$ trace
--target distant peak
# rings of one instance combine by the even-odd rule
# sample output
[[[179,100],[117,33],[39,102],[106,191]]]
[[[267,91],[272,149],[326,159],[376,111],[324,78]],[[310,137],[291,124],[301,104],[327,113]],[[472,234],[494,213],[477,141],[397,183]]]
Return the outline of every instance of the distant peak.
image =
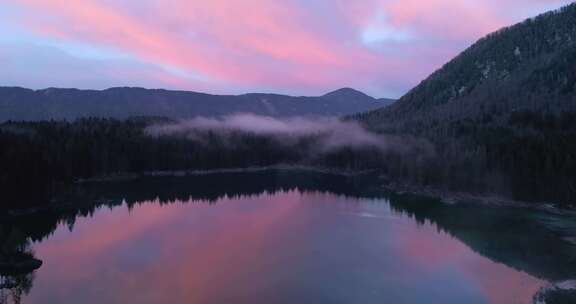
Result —
[[[102,91],[149,91],[150,89],[139,87],[121,86],[119,87],[111,87],[104,90]]]
[[[361,92],[352,88],[346,87],[345,88],[341,88],[333,91],[326,94],[324,95],[341,94],[365,94]]]
[[[326,94],[321,97],[336,98],[348,98],[346,99],[356,98],[373,99],[373,98],[364,93],[354,89],[350,88],[343,88],[336,90]]]

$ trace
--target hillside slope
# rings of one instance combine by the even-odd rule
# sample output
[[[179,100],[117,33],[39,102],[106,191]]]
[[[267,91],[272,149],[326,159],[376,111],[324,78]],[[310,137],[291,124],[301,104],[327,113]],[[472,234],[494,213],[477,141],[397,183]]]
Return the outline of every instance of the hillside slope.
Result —
[[[373,111],[357,116],[373,129],[383,130],[419,132],[441,127],[450,122],[465,119],[494,121],[501,123],[508,120],[510,115],[515,112],[528,111],[556,114],[576,111],[576,3],[556,11],[550,12],[498,31],[483,38],[438,70],[390,107]]]
[[[483,38],[434,73],[391,106],[354,116],[369,128],[378,132],[413,136],[431,141],[437,153],[437,158],[415,166],[414,158],[407,157],[404,172],[425,184],[437,184],[450,190],[506,193],[515,198],[545,202],[560,202],[566,205],[576,205],[576,4],[571,4],[559,10],[550,12],[498,31]]]
[[[228,95],[213,95],[194,92],[136,88],[113,88],[101,91],[95,90],[62,89],[52,88],[41,90],[33,90],[15,87],[0,87],[0,121],[20,120],[74,119],[87,116],[120,119],[135,116],[161,116],[173,118],[188,118],[196,116],[216,116],[242,112],[273,116],[298,116],[302,115],[333,116],[346,115],[379,108],[388,104],[352,89],[343,89],[318,97],[296,97],[273,94],[248,94],[236,96]]]

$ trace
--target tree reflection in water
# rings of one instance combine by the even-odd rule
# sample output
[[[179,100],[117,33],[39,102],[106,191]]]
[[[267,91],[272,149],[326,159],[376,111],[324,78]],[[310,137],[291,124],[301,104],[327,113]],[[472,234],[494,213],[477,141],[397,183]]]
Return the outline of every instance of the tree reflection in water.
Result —
[[[34,271],[41,265],[40,261],[34,258],[34,255],[30,248],[30,239],[22,232],[5,225],[0,225],[0,304],[20,303],[23,296],[29,293],[32,289],[34,277]]]
[[[533,209],[500,207],[496,208],[474,205],[448,205],[435,200],[412,196],[383,193],[378,186],[378,181],[374,176],[348,177],[340,175],[293,171],[271,170],[259,172],[243,173],[239,172],[186,177],[162,177],[131,181],[98,183],[82,185],[67,200],[71,203],[54,207],[44,212],[8,218],[0,222],[0,265],[21,261],[19,270],[0,267],[0,303],[17,303],[32,287],[34,276],[33,267],[36,260],[30,250],[30,243],[43,240],[52,234],[60,224],[66,224],[72,231],[77,217],[91,217],[98,208],[105,206],[110,208],[123,205],[134,208],[141,204],[152,201],[168,204],[193,200],[211,204],[223,197],[239,197],[293,190],[304,192],[326,192],[349,197],[368,198],[387,197],[394,211],[410,216],[418,223],[429,222],[465,244],[476,252],[494,261],[553,283],[576,278],[576,248],[573,242],[576,231],[576,215],[569,213],[552,212]]]

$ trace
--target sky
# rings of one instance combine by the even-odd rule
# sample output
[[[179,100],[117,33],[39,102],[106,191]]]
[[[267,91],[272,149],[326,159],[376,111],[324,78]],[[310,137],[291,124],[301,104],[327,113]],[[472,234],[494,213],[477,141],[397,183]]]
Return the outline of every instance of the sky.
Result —
[[[21,86],[36,89],[51,87],[73,87],[85,89],[101,89],[118,86],[130,86],[190,90],[221,94],[238,94],[250,92],[271,92],[295,95],[319,95],[343,87],[352,87],[375,97],[399,97],[481,37],[500,28],[567,4],[574,0],[73,0],[0,0],[0,86]]]

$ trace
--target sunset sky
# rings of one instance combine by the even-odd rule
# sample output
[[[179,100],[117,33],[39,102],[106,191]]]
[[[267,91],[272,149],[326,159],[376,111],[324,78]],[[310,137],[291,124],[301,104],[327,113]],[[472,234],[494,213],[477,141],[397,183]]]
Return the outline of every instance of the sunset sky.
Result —
[[[0,0],[0,86],[22,86],[37,89],[49,87],[71,87],[101,89],[114,86],[135,86],[203,91],[213,93],[277,92],[298,95],[317,95],[342,87],[353,87],[376,97],[399,97],[433,71],[485,34],[543,12],[563,6],[573,0]]]

